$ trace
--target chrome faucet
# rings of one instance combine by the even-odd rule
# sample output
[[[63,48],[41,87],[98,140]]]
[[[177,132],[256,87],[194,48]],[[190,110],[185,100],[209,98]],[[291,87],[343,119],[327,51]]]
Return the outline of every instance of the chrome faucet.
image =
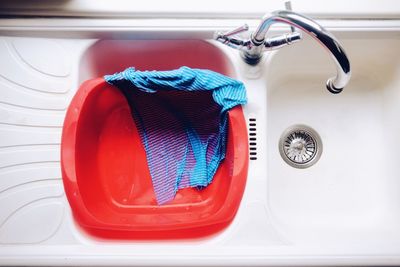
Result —
[[[327,80],[326,87],[330,92],[335,94],[340,93],[350,80],[351,74],[349,61],[343,48],[335,37],[321,26],[310,18],[288,10],[276,11],[264,17],[254,33],[252,33],[249,39],[234,38],[234,35],[248,30],[248,26],[244,25],[232,31],[225,33],[217,32],[215,36],[216,40],[233,48],[240,50],[245,62],[251,65],[255,65],[259,63],[264,51],[274,50],[291,44],[300,41],[302,37],[301,33],[294,31],[294,27],[302,30],[308,34],[329,50],[336,65],[337,75]],[[270,38],[265,38],[270,26],[275,23],[285,23],[291,26],[292,32],[284,35]]]

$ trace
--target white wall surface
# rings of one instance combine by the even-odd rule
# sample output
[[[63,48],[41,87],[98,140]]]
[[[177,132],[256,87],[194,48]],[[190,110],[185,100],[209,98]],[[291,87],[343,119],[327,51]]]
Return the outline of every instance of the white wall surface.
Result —
[[[10,1],[12,0],[2,0],[0,3],[0,15],[24,15],[47,16],[100,16],[123,17],[153,17],[155,16],[175,18],[180,17],[188,18],[211,17],[225,18],[230,17],[245,17],[250,18],[259,17],[267,12],[279,9],[283,9],[285,0],[263,0],[241,1],[189,0],[185,1],[179,0],[171,0],[165,1],[161,0],[145,1],[117,0],[46,0],[42,1],[24,0]],[[293,10],[313,16],[313,17],[324,18],[338,17],[343,18],[400,18],[400,1],[396,0],[334,0],[326,1],[322,0],[318,1],[314,0],[292,0]]]

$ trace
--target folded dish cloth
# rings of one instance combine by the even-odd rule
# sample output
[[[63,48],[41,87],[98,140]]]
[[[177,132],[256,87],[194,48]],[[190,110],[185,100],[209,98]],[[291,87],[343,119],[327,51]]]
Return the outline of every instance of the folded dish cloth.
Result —
[[[163,204],[173,199],[178,189],[189,187],[204,187],[210,184],[221,161],[225,158],[227,131],[227,111],[235,106],[246,103],[246,93],[244,85],[240,82],[210,70],[192,69],[185,66],[179,69],[170,71],[137,71],[133,68],[129,68],[122,72],[104,77],[107,82],[119,88],[128,99],[134,120],[144,146],[156,197],[158,204]]]

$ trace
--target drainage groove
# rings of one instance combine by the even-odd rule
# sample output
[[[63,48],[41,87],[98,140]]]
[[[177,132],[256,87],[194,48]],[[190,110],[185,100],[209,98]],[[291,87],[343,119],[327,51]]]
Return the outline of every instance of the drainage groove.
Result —
[[[313,165],[317,162],[321,155],[322,151],[322,143],[321,139],[315,130],[307,126],[303,125],[294,125],[285,130],[280,139],[279,144],[279,149],[281,156],[284,160],[287,163],[291,166],[297,168],[305,168],[309,167]]]
[[[256,118],[249,118],[249,150],[250,160],[257,160],[257,130],[256,125],[257,127]]]

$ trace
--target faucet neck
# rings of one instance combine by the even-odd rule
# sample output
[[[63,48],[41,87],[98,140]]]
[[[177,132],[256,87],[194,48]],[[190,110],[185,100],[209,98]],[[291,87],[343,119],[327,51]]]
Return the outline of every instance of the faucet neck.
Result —
[[[350,63],[346,54],[343,48],[335,37],[312,19],[294,12],[285,10],[281,10],[270,13],[271,14],[264,16],[260,24],[252,35],[251,40],[253,44],[260,44],[265,42],[265,37],[272,24],[277,23],[284,23],[302,30],[308,34],[330,51],[336,66],[337,72],[337,76],[330,78],[327,82],[327,89],[333,93],[339,93],[348,84],[351,75],[350,68]],[[255,57],[254,52],[251,56]]]
[[[326,48],[331,54],[337,69],[337,75],[329,79],[327,83],[327,89],[333,93],[339,93],[349,82],[351,74],[349,61],[343,48],[335,37],[312,19],[294,12],[286,10],[276,11],[264,16],[260,24],[249,40],[243,40],[239,38],[231,37],[231,33],[225,34],[221,33],[217,33],[215,39],[229,46],[242,51],[242,55],[246,62],[251,65],[255,65],[259,63],[264,51],[274,50],[301,40],[301,36],[300,32],[293,31],[294,27],[300,29],[308,34]],[[273,23],[283,23],[291,26],[292,30],[291,33],[266,39],[266,34]],[[248,27],[242,27],[237,30],[231,31],[236,34]]]

